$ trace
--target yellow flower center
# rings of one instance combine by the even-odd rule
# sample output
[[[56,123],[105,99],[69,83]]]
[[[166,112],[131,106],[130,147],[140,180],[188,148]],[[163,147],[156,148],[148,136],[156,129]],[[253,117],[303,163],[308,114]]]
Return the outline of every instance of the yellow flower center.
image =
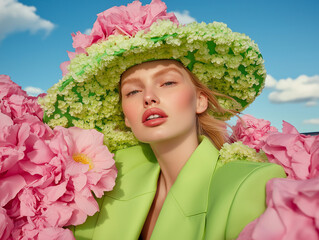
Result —
[[[89,166],[89,170],[93,169],[93,163],[91,159],[84,154],[80,153],[78,154],[74,154],[73,157],[74,161],[84,164],[88,164]]]

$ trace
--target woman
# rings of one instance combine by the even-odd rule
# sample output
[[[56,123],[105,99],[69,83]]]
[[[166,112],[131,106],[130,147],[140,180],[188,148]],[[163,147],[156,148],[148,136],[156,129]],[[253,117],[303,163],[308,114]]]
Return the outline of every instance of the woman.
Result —
[[[284,171],[278,166],[273,164],[238,161],[223,165],[218,161],[220,149],[226,138],[226,126],[223,121],[249,105],[260,92],[264,84],[265,74],[262,58],[256,45],[245,35],[234,33],[223,24],[219,23],[178,26],[175,16],[166,13],[166,5],[159,0],[153,0],[150,5],[143,6],[138,2],[134,2],[126,7],[115,7],[100,14],[89,37],[79,33],[74,37],[74,45],[78,54],[68,66],[68,70],[61,82],[54,86],[42,103],[46,111],[46,119],[51,126],[60,125],[75,125],[79,127],[98,129],[105,134],[105,142],[112,151],[118,150],[115,156],[118,171],[118,178],[114,190],[105,194],[99,201],[101,212],[87,219],[84,224],[75,228],[74,233],[77,239],[235,239],[245,225],[260,215],[265,210],[265,183],[273,177],[285,177]],[[117,22],[120,15],[125,23]],[[117,103],[121,95],[121,107]],[[142,17],[136,17],[137,11]],[[212,88],[219,93],[211,92]]]

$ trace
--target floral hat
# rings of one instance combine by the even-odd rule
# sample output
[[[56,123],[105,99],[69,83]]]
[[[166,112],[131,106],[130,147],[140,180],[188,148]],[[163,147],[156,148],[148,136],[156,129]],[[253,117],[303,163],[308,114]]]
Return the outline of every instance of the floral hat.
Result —
[[[87,129],[95,128],[104,134],[104,142],[112,151],[138,144],[131,130],[126,128],[121,108],[119,92],[119,85],[121,74],[130,67],[148,61],[162,59],[174,59],[179,61],[197,76],[199,80],[213,90],[231,97],[237,101],[219,97],[219,102],[224,108],[239,111],[245,109],[260,93],[264,86],[266,74],[262,57],[257,45],[246,35],[231,31],[224,23],[214,22],[209,24],[196,22],[186,25],[179,25],[174,13],[166,13],[166,4],[158,0],[154,0],[148,5],[142,6],[139,1],[135,1],[127,6],[113,7],[99,14],[90,35],[80,33],[72,34],[75,53],[69,53],[70,61],[62,64],[63,78],[59,82],[49,89],[45,98],[40,99],[40,103],[45,111],[44,121],[52,127],[60,125],[66,127],[75,126]],[[229,119],[229,115],[217,116],[224,120]]]

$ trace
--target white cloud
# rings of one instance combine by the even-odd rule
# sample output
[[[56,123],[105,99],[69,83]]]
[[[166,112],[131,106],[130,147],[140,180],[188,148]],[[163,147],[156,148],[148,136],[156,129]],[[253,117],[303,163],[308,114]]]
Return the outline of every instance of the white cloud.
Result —
[[[84,34],[89,35],[90,35],[92,30],[93,29],[89,28],[85,30],[84,33]]]
[[[270,93],[268,97],[271,102],[279,103],[290,102],[308,102],[312,102],[319,98],[319,74],[311,77],[304,75],[302,75],[295,79],[288,78],[286,79],[282,79],[278,81],[274,81],[270,80],[270,85],[273,84],[274,91]]]
[[[40,94],[46,92],[40,88],[29,86],[23,89],[27,92],[28,95],[33,96],[38,96]]]
[[[0,41],[10,34],[15,32],[26,31],[30,31],[31,33],[35,33],[40,30],[44,30],[48,35],[54,27],[53,23],[47,20],[43,19],[35,13],[37,9],[33,6],[27,6],[21,3],[16,0],[0,0]]]
[[[182,13],[178,11],[175,11],[173,12],[178,20],[180,24],[188,24],[192,22],[195,22],[196,20],[196,19],[189,15],[189,11],[185,10]]]
[[[276,86],[277,82],[271,75],[267,75],[265,83],[265,87],[268,88],[272,88]]]
[[[304,120],[303,123],[306,124],[310,124],[319,125],[319,119],[318,118],[316,119],[312,119]]]
[[[317,101],[312,100],[307,102],[306,103],[305,105],[309,107],[315,106],[318,105]]]

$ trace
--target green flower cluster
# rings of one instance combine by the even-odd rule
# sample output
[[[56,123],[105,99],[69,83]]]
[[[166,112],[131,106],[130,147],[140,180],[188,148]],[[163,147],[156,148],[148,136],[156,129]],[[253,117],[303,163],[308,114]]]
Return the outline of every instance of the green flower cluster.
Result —
[[[143,62],[161,59],[175,59],[181,62],[203,82],[209,87],[236,100],[236,101],[220,97],[219,101],[223,108],[241,111],[249,105],[260,93],[263,87],[266,75],[262,57],[256,44],[246,35],[233,32],[224,24],[216,22],[208,24],[202,23],[194,23],[184,26],[178,26],[167,20],[161,20],[154,23],[148,31],[140,31],[133,37],[121,35],[110,36],[107,40],[96,43],[86,49],[87,54],[80,54],[73,58],[68,68],[69,73],[49,90],[47,96],[39,101],[45,111],[45,121],[52,127],[59,125],[66,127],[75,126],[87,129],[94,128],[105,134],[105,143],[112,152],[138,143],[130,130],[126,128],[120,105],[119,91],[119,84],[122,73],[130,67]],[[225,115],[216,117],[226,120],[231,116]]]
[[[241,160],[255,162],[268,162],[268,160],[266,154],[262,151],[261,151],[257,153],[255,149],[249,147],[249,146],[245,145],[240,141],[231,144],[227,143],[226,142],[223,146],[220,151],[220,155],[219,160],[220,164],[223,165],[229,162],[234,161]]]

